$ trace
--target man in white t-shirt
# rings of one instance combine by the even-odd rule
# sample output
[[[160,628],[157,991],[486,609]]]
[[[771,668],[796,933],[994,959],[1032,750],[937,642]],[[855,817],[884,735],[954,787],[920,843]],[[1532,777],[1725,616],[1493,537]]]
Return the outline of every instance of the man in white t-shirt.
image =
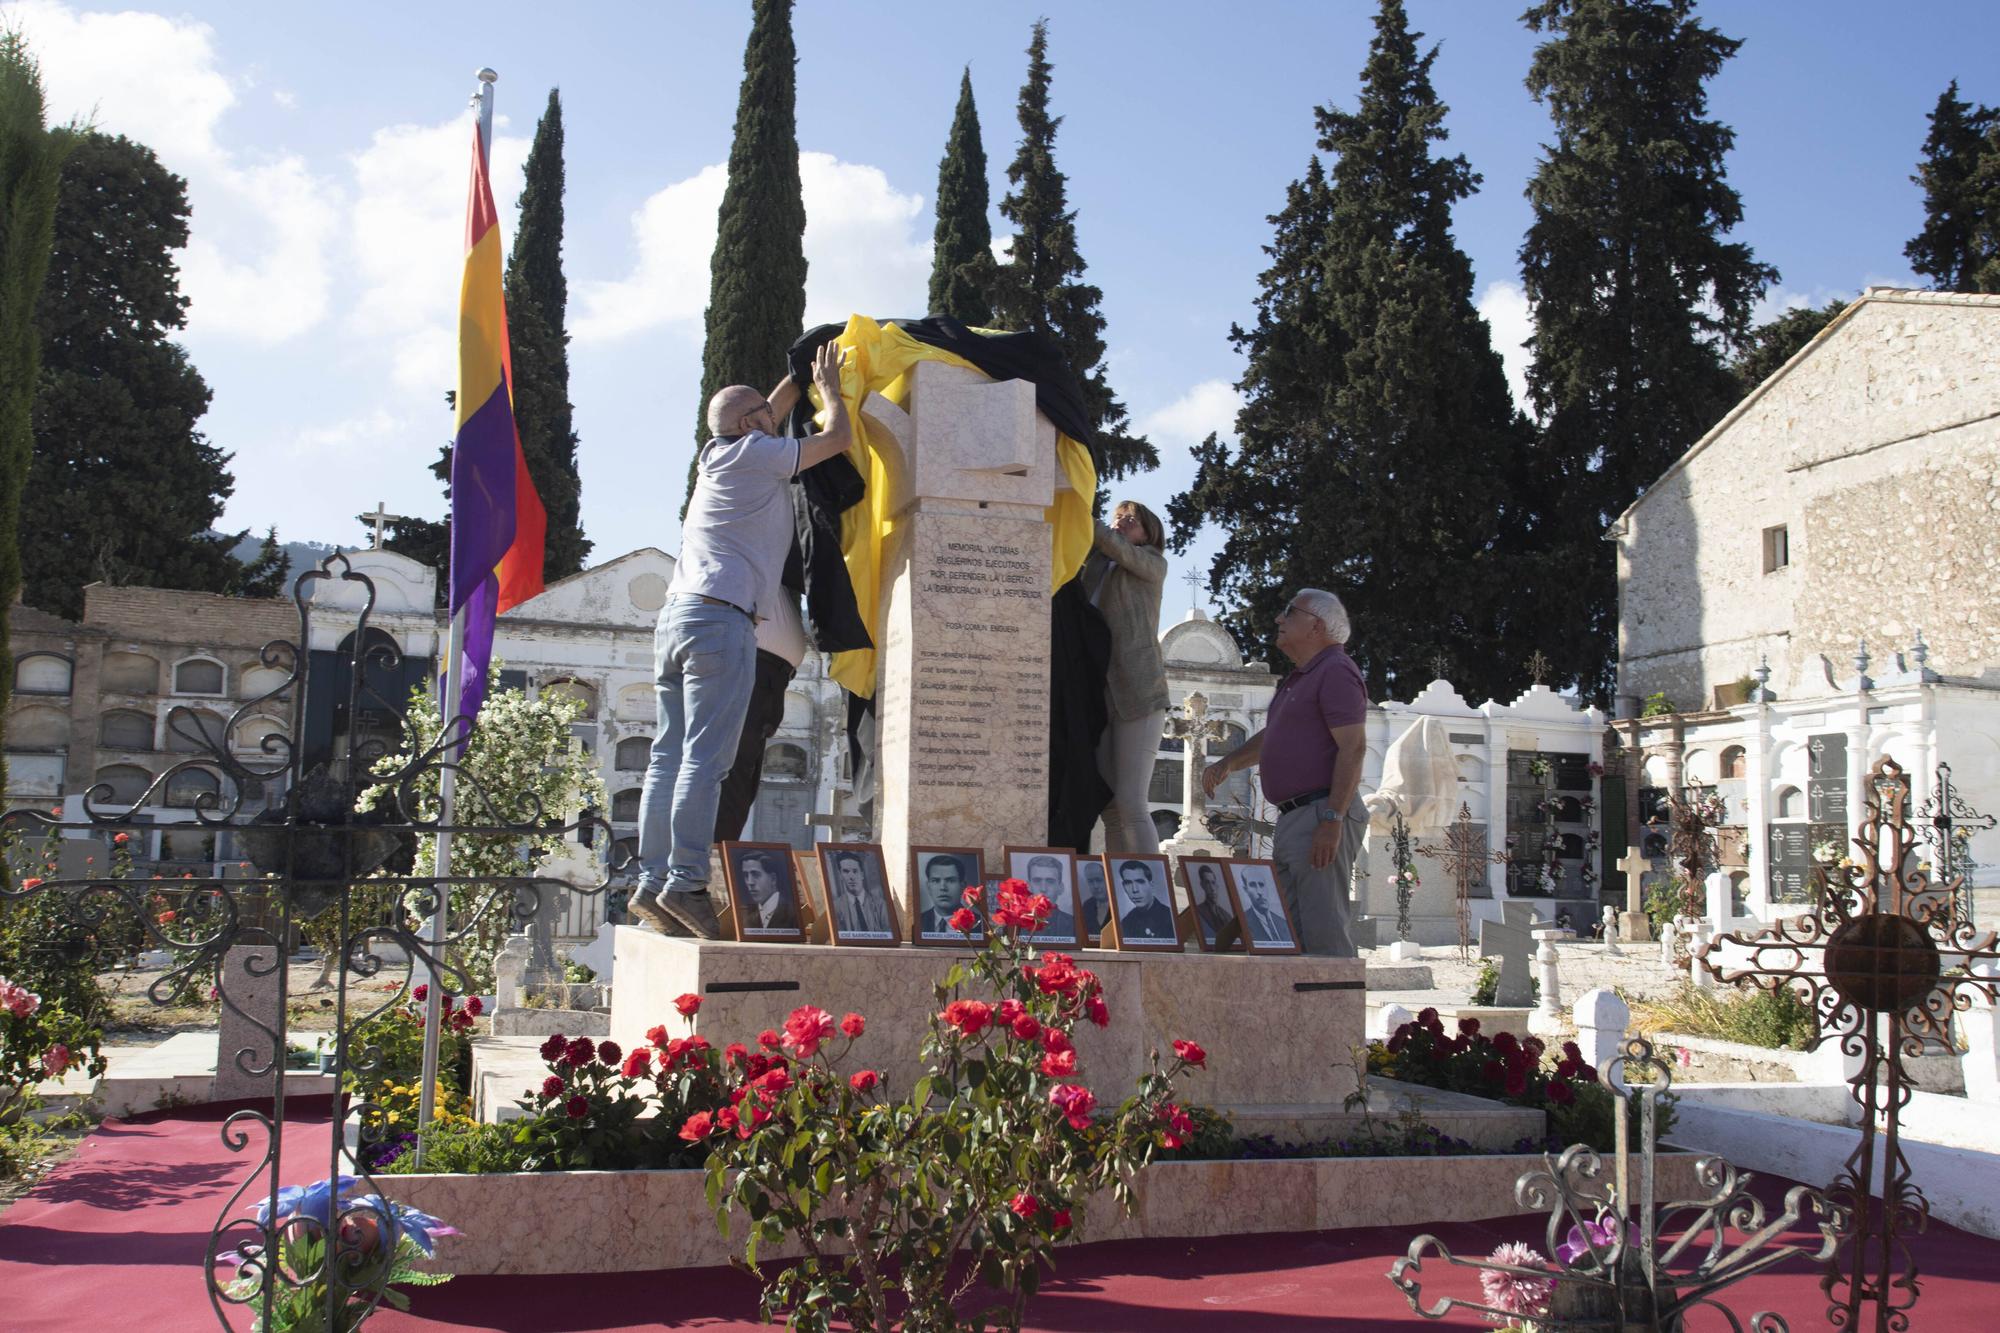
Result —
[[[780,575],[794,535],[791,478],[848,449],[853,437],[839,389],[843,353],[830,341],[815,356],[812,379],[827,413],[826,430],[800,441],[776,434],[800,394],[789,374],[767,397],[744,385],[724,387],[708,402],[707,423],[714,436],[701,450],[674,576],[655,629],[657,728],[642,792],[639,842],[640,880],[631,897],[630,909],[664,930],[674,920],[703,939],[718,939],[721,931],[708,893],[709,855],[723,782],[737,749],[755,677],[756,622],[779,614]]]

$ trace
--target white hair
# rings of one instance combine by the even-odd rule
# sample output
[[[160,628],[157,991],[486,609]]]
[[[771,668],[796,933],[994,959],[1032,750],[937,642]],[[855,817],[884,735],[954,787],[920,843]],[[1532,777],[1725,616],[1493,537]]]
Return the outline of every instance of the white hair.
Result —
[[[1293,604],[1303,608],[1306,612],[1321,619],[1331,641],[1344,645],[1350,637],[1351,627],[1348,615],[1338,597],[1331,593],[1320,589],[1308,588],[1301,590],[1293,600]]]

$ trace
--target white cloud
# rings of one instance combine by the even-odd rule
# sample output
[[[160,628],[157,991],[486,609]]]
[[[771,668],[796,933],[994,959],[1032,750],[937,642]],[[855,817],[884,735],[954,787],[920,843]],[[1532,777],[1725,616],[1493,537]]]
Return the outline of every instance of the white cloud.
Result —
[[[1502,358],[1509,387],[1516,404],[1523,412],[1531,412],[1527,388],[1527,374],[1530,358],[1525,343],[1532,332],[1532,319],[1525,291],[1518,282],[1496,281],[1487,285],[1476,300],[1477,310],[1491,328],[1492,344]]]
[[[1822,307],[1833,301],[1849,301],[1858,294],[1852,289],[1839,290],[1823,287],[1804,291],[1781,288],[1768,290],[1752,309],[1751,324],[1753,328],[1795,310]]]
[[[1226,380],[1213,379],[1197,383],[1179,398],[1139,418],[1139,429],[1158,445],[1193,446],[1214,431],[1228,437],[1234,433],[1236,416],[1244,403],[1239,392]]]
[[[801,184],[807,218],[804,248],[808,264],[807,323],[835,321],[855,312],[886,316],[921,311],[930,264],[930,238],[919,235],[913,225],[923,211],[923,196],[898,192],[879,168],[842,161],[827,153],[800,153]],[[716,163],[651,195],[632,217],[635,262],[626,277],[577,283],[579,312],[571,325],[577,343],[607,342],[656,328],[699,321],[706,307],[718,211],[726,183],[726,166]]]
[[[279,89],[273,91],[271,96],[274,103],[281,108],[288,110],[296,109],[298,102],[297,95],[287,90]]]
[[[386,352],[395,386],[432,395],[452,386],[456,379],[456,315],[463,264],[466,193],[472,148],[472,112],[437,125],[397,125],[376,132],[367,148],[352,156],[355,196],[348,236],[361,291],[347,320],[349,331]],[[510,243],[528,140],[495,132],[490,167],[505,245]]]
[[[186,177],[197,228],[181,261],[183,289],[190,299],[190,331],[274,344],[296,336],[325,317],[330,288],[327,253],[341,209],[327,182],[312,175],[301,156],[286,153],[251,155],[230,148],[219,131],[247,79],[232,80],[219,66],[212,28],[192,20],[142,12],[84,13],[48,0],[26,0],[8,7],[6,18],[24,32],[41,66],[53,120],[83,119],[106,133],[125,134],[151,147],[166,167]]]
[[[294,435],[292,453],[303,457],[328,456],[351,458],[358,453],[366,453],[371,445],[401,442],[403,435],[414,423],[400,415],[379,407],[361,415],[327,425],[308,427],[300,430]]]

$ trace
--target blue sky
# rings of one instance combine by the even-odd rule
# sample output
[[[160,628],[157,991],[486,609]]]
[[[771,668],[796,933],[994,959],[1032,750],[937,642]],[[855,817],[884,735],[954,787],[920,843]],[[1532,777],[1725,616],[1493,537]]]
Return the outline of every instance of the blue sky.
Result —
[[[698,378],[708,259],[748,25],[748,1],[615,6],[198,4],[152,10],[13,0],[0,17],[24,27],[43,60],[54,113],[143,139],[191,183],[194,241],[182,262],[193,311],[185,342],[216,396],[203,428],[234,457],[237,487],[225,520],[295,540],[359,542],[364,508],[436,516],[442,500],[427,468],[445,437],[469,133],[464,104],[479,64],[500,71],[496,175],[509,239],[521,159],[550,85],[561,85],[565,105],[572,387],[582,445],[584,525],[601,559],[646,543],[673,549]],[[988,3],[909,7],[885,27],[878,6],[806,0],[797,13],[800,139],[808,204],[809,320],[920,311],[927,279],[936,171],[963,64],[972,67],[997,205],[1019,132],[1013,115],[1031,21],[1050,10],[1058,148],[1092,281],[1103,287],[1112,384],[1161,449],[1162,468],[1120,490],[1159,507],[1191,478],[1187,447],[1213,428],[1229,433],[1240,364],[1225,335],[1250,314],[1270,214],[1313,150],[1313,106],[1352,103],[1375,8],[1371,3]],[[1894,7],[1860,0],[1715,0],[1701,15],[1746,45],[1712,86],[1712,111],[1739,133],[1729,170],[1747,211],[1738,235],[1784,275],[1768,305],[1815,304],[1873,283],[1915,285],[1901,251],[1921,219],[1910,177],[1936,94],[1955,76],[1967,96],[2000,103],[2000,6],[1963,0]],[[1485,184],[1455,215],[1485,309],[1516,372],[1526,325],[1515,255],[1530,214],[1521,192],[1550,126],[1521,83],[1536,39],[1518,21],[1522,0],[1412,0],[1412,22],[1443,46],[1433,77],[1449,108],[1450,150],[1465,153]],[[1173,587],[1167,618],[1186,610],[1186,589]]]

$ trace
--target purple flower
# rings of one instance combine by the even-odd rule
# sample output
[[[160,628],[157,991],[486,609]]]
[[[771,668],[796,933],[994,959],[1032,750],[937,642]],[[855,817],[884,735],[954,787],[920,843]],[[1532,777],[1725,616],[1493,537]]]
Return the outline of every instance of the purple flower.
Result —
[[[1557,1256],[1565,1266],[1574,1267],[1585,1257],[1607,1252],[1618,1243],[1619,1218],[1607,1215],[1598,1221],[1586,1221],[1579,1226],[1572,1225],[1564,1242],[1557,1246]],[[1636,1241],[1636,1232],[1628,1220],[1624,1225],[1625,1244],[1630,1245]]]

